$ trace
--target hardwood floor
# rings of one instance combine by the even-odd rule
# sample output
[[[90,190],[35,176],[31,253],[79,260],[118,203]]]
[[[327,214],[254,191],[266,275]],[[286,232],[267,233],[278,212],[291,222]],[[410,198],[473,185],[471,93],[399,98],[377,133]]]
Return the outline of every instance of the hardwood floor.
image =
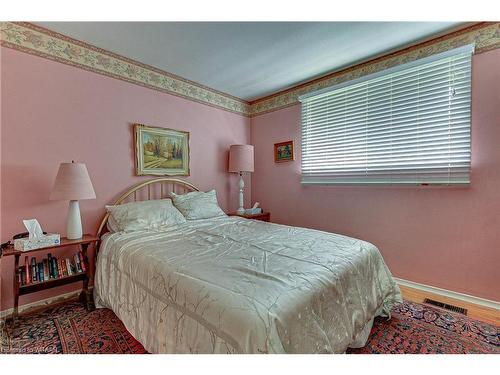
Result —
[[[427,298],[435,300],[444,303],[453,305],[467,309],[467,316],[473,319],[479,320],[496,326],[500,326],[500,311],[498,310],[478,305],[447,297],[419,290],[409,287],[400,285],[400,289],[404,299],[419,303],[423,303],[424,299]]]

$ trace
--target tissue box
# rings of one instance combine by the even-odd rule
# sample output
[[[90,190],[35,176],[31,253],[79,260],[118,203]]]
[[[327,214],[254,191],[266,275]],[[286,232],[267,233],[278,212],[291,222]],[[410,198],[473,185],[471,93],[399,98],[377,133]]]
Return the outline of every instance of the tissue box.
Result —
[[[262,208],[258,207],[256,208],[245,209],[245,214],[248,215],[254,215],[262,213]]]
[[[60,234],[48,234],[38,238],[32,239],[26,238],[14,239],[14,249],[20,251],[27,251],[40,248],[53,246],[60,244]]]

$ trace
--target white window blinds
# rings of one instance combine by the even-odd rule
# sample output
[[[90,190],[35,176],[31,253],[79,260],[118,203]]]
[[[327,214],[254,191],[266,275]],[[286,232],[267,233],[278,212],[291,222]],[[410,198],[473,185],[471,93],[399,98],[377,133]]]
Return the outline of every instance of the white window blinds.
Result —
[[[302,183],[325,184],[466,184],[470,182],[470,123],[471,57],[474,48],[470,45],[409,63],[300,97],[302,104]]]

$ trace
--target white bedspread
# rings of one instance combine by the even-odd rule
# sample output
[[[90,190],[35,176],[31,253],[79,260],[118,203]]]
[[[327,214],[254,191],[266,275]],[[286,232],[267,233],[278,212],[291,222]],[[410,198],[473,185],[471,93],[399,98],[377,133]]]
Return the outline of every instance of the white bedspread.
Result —
[[[148,351],[158,353],[343,353],[348,346],[363,346],[375,315],[387,315],[395,303],[401,302],[400,292],[377,248],[369,243],[344,236],[313,230],[266,223],[234,217],[224,217],[187,223],[159,232],[144,231],[108,234],[104,236],[97,262],[94,292],[97,307],[107,307],[113,310],[133,336],[141,342]]]

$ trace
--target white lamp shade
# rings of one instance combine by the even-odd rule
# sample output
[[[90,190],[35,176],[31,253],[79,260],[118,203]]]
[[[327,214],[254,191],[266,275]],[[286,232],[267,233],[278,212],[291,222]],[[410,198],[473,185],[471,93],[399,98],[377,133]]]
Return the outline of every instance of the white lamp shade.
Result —
[[[50,200],[72,200],[95,199],[96,197],[94,189],[85,164],[83,163],[73,163],[61,163],[55,180],[54,186],[50,195]]]
[[[254,146],[250,145],[231,145],[229,155],[229,172],[254,172]]]

